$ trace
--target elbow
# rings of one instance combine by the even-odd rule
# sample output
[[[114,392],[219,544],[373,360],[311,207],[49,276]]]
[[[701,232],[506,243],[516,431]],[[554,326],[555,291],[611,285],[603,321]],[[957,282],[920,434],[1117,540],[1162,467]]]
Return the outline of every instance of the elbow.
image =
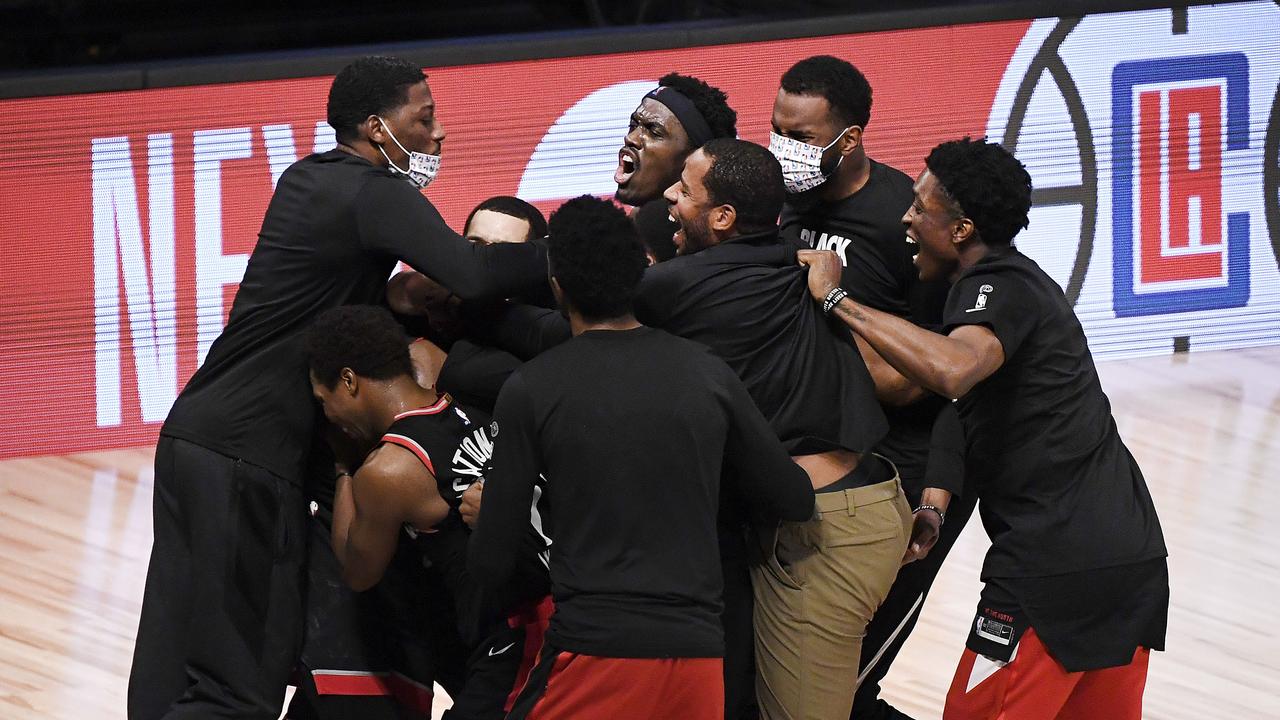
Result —
[[[344,580],[349,587],[356,592],[363,592],[369,590],[377,584],[381,577],[368,573],[363,573],[344,567],[342,575]]]
[[[814,517],[816,496],[809,474],[802,469],[796,479],[795,484],[796,491],[791,499],[782,510],[781,519],[785,521],[798,522],[808,521]]]
[[[950,400],[956,400],[968,394],[976,383],[970,379],[967,374],[957,370],[943,375],[938,381],[937,392]]]
[[[973,377],[972,369],[962,364],[956,363],[939,363],[934,366],[931,375],[931,382],[927,383],[930,389],[948,399],[955,400],[961,398],[971,390],[976,383]]]
[[[798,501],[788,508],[788,511],[782,515],[781,519],[785,521],[794,522],[804,522],[813,519],[815,511],[815,496],[811,490],[802,501]]]
[[[471,278],[456,283],[448,289],[464,302],[475,302],[487,300],[501,295],[500,291],[490,282],[482,278]]]

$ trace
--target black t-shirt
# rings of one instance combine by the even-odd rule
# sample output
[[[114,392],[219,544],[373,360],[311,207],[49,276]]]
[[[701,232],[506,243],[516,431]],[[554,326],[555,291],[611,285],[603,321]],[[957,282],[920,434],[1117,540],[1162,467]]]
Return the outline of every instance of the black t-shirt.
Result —
[[[267,210],[260,233],[225,328],[173,406],[161,433],[181,438],[262,467],[300,484],[316,417],[300,336],[317,314],[335,306],[382,302],[387,277],[400,259],[464,297],[505,297],[545,285],[545,251],[533,244],[478,245],[466,241],[449,228],[429,201],[414,187],[385,169],[339,149],[301,159],[282,174]]]
[[[399,414],[381,439],[381,443],[396,445],[412,452],[434,476],[439,494],[450,507],[450,514],[433,528],[404,528],[424,558],[442,574],[446,590],[452,595],[461,635],[469,647],[473,647],[505,622],[507,615],[520,605],[545,596],[549,588],[545,560],[546,541],[541,537],[541,518],[536,503],[531,504],[518,526],[524,541],[515,578],[501,589],[487,589],[476,582],[467,567],[467,548],[470,532],[457,513],[462,495],[473,482],[483,479],[489,469],[494,445],[491,418],[481,410],[456,404],[449,395],[443,395],[434,405]]]
[[[720,616],[722,583],[716,521],[722,466],[731,465],[738,492],[763,518],[806,520],[813,512],[813,493],[806,474],[792,462],[733,371],[703,347],[649,327],[630,330],[586,332],[528,362],[507,381],[497,402],[494,467],[488,478],[480,520],[472,538],[469,557],[471,570],[488,583],[504,583],[510,573],[517,521],[527,512],[538,474],[545,476],[552,524],[551,579],[556,608],[546,637],[549,643],[568,651],[606,657],[720,657],[724,652]]]
[[[963,272],[950,293],[945,316],[946,328],[975,324],[989,326],[1001,343],[1005,357],[1004,365],[957,402],[967,439],[967,469],[979,495],[981,517],[992,542],[981,573],[983,578],[1048,576],[1136,563],[1167,555],[1159,521],[1140,468],[1120,438],[1081,326],[1059,286],[1031,260],[1013,248],[994,251]]]
[[[783,206],[780,234],[783,239],[800,247],[836,251],[844,266],[841,285],[858,303],[903,317],[929,329],[939,328],[949,285],[946,281],[921,282],[912,259],[917,247],[907,241],[902,218],[913,199],[912,181],[906,174],[871,159],[869,177],[861,189],[845,198],[800,209],[790,204]],[[876,450],[893,460],[901,475],[906,492],[915,504],[924,487],[940,487],[959,495],[963,484],[963,467],[953,460],[955,447],[963,442],[962,437],[944,437],[934,430],[940,412],[952,413],[945,398],[933,397],[907,407],[884,407],[890,430]],[[950,427],[945,419],[938,429]]]
[[[871,159],[869,179],[857,192],[838,201],[818,204],[801,210],[789,204],[784,206],[780,221],[780,237],[799,247],[836,251],[843,263],[842,286],[858,303],[903,317],[925,326],[938,326],[948,287],[946,281],[922,282],[912,261],[917,248],[907,240],[902,219],[913,199],[912,181],[906,174]]]
[[[862,453],[871,449],[886,435],[887,423],[875,395],[873,382],[847,330],[828,321],[808,292],[806,271],[795,263],[794,247],[779,242],[775,231],[740,237],[648,268],[636,302],[636,314],[639,321],[706,345],[737,373],[785,446],[793,455],[812,454],[839,448]]]

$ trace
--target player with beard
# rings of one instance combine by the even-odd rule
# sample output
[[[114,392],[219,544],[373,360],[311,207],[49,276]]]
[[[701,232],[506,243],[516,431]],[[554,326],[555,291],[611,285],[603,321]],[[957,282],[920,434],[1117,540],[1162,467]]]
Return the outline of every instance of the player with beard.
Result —
[[[806,474],[789,458],[740,381],[725,363],[700,345],[637,323],[631,306],[647,264],[633,224],[610,202],[584,196],[567,203],[550,218],[549,271],[558,302],[570,318],[574,338],[525,364],[503,387],[495,412],[497,444],[469,557],[474,572],[496,587],[509,581],[519,546],[518,520],[526,515],[540,475],[545,477],[554,532],[550,572],[556,606],[538,664],[509,718],[605,718],[720,720],[723,714],[719,555],[715,520],[722,479],[763,519],[804,518],[813,515],[813,496]]]
[[[637,208],[634,217],[642,232],[641,237],[654,261],[666,260],[675,254],[670,239],[677,228],[667,215],[663,192],[678,178],[686,158],[710,139],[736,137],[736,113],[727,103],[726,94],[698,78],[670,72],[661,78],[657,87],[646,95],[631,115],[628,132],[618,153],[618,166],[613,177],[617,187],[615,201]]]
[[[888,429],[870,377],[849,333],[832,326],[807,299],[804,274],[786,267],[796,248],[779,240],[776,222],[784,197],[781,165],[764,147],[737,140],[713,140],[687,159],[680,181],[665,192],[672,216],[681,226],[674,239],[681,255],[648,271],[637,305],[638,318],[708,346],[738,373],[790,453],[809,473],[817,494],[819,514],[814,520],[762,527],[765,563],[751,570],[755,599],[756,695],[764,718],[836,718],[850,714],[865,626],[890,589],[907,546],[910,512],[892,464],[871,452]]]
[[[373,447],[353,475],[340,471],[333,505],[332,546],[344,580],[356,591],[368,590],[384,577],[404,536],[410,538],[423,563],[442,576],[462,640],[469,654],[464,684],[446,718],[502,718],[516,687],[526,645],[523,626],[506,622],[511,611],[536,604],[547,592],[545,558],[537,559],[545,546],[537,530],[539,519],[527,512],[513,530],[528,550],[518,554],[524,562],[513,573],[513,582],[498,590],[481,590],[465,564],[469,533],[456,512],[462,492],[486,471],[494,440],[488,416],[477,408],[459,406],[450,396],[418,384],[401,329],[386,310],[375,306],[347,306],[323,312],[308,331],[306,342],[313,392],[328,419],[361,447]]]
[[[915,261],[922,279],[945,279],[952,284],[944,315],[945,335],[926,331],[903,319],[858,303],[842,287],[839,257],[828,251],[802,251],[812,295],[913,383],[956,401],[967,439],[966,465],[981,501],[980,514],[992,543],[982,567],[983,590],[963,655],[947,697],[945,720],[1108,718],[1138,720],[1150,651],[1163,649],[1169,597],[1166,551],[1158,518],[1141,472],[1119,435],[1080,324],[1058,284],[1012,244],[1017,232],[1028,225],[1032,180],[1023,165],[999,145],[967,138],[934,147],[914,188],[914,202],[901,220],[920,249]]]
[[[945,281],[921,282],[911,259],[914,251],[903,233],[901,217],[913,199],[910,177],[867,156],[863,138],[872,107],[872,88],[859,69],[841,59],[824,55],[801,60],[783,74],[772,112],[771,152],[781,161],[789,197],[781,215],[781,236],[800,247],[833,250],[842,258],[842,284],[859,303],[911,320],[924,328],[939,329],[948,286]],[[854,336],[871,371],[891,429],[877,449],[897,465],[914,517],[913,541],[890,594],[869,625],[863,644],[858,690],[852,712],[853,720],[876,720],[907,717],[879,698],[879,684],[917,621],[932,582],[974,508],[973,493],[963,493],[963,433],[950,400],[909,385],[860,338]]]
[[[303,630],[305,504],[303,492],[317,428],[317,416],[308,386],[301,336],[308,322],[328,307],[380,301],[394,263],[401,259],[465,298],[500,298],[545,288],[544,254],[532,244],[482,246],[469,243],[450,229],[421,191],[437,172],[445,136],[422,68],[395,58],[363,58],[344,68],[333,80],[326,114],[339,142],[334,150],[305,157],[285,170],[275,188],[226,325],[169,412],[156,447],[154,538],[128,690],[128,715],[134,720],[168,717],[278,717]]]

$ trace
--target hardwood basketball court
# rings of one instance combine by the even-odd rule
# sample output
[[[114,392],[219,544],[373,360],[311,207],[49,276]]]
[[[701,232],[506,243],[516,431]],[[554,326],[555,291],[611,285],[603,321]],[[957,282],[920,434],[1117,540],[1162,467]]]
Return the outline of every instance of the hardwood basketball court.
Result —
[[[1144,715],[1153,720],[1273,720],[1280,717],[1280,630],[1275,618],[1280,602],[1280,504],[1274,491],[1280,472],[1280,346],[1105,362],[1099,368],[1124,439],[1141,464],[1159,510],[1169,548],[1172,595],[1166,652],[1152,654]],[[0,461],[0,719],[15,720],[58,718],[123,718],[126,683],[150,546],[152,447]],[[976,516],[958,543],[936,583],[917,629],[885,682],[886,694],[896,706],[922,720],[937,719],[979,594],[978,572],[987,541]]]

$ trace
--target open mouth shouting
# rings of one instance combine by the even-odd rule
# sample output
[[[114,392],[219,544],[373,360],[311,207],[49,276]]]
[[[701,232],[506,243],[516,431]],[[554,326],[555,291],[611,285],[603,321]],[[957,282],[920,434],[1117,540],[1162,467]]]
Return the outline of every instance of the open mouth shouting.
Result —
[[[613,178],[620,190],[625,188],[627,184],[639,168],[639,158],[638,154],[634,149],[624,146],[618,151],[618,165]]]

